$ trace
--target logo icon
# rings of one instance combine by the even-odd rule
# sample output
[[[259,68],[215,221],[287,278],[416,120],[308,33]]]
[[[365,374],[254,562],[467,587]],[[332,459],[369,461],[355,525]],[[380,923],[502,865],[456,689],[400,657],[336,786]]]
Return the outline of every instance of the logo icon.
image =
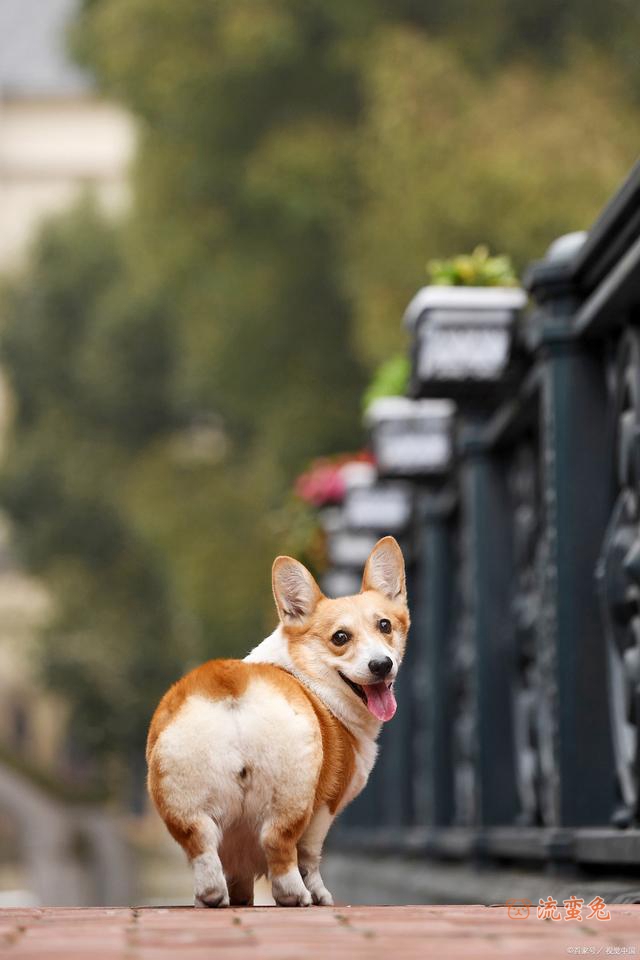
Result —
[[[509,918],[514,919],[525,919],[529,917],[532,904],[531,900],[523,899],[508,899],[506,903]]]

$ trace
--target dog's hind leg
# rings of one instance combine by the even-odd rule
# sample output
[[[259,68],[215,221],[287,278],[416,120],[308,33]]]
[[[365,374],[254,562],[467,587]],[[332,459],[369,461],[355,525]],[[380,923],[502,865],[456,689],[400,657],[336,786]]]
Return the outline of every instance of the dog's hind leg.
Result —
[[[195,816],[190,824],[186,825],[165,818],[166,825],[173,837],[178,841],[185,851],[193,869],[194,881],[195,907],[218,907],[229,906],[229,894],[221,861],[218,852],[222,834],[220,828],[209,815],[202,813]]]
[[[191,862],[194,872],[194,890],[195,898],[194,907],[222,907],[229,906],[230,900],[226,881],[221,861],[218,852],[221,835],[220,829],[210,818],[203,815],[203,819],[208,824],[202,831],[205,842],[203,852],[194,857]]]

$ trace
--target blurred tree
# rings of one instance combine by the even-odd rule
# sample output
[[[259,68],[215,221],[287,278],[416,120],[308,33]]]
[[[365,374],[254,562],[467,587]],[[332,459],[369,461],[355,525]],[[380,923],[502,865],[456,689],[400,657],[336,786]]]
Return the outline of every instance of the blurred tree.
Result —
[[[26,565],[48,582],[56,603],[56,613],[43,642],[43,666],[46,679],[68,697],[71,710],[71,731],[75,744],[97,756],[139,747],[151,697],[159,695],[168,678],[180,668],[182,658],[169,640],[173,630],[171,601],[159,559],[130,524],[119,495],[142,437],[148,440],[170,423],[168,378],[169,352],[162,311],[139,299],[136,308],[122,317],[133,294],[117,244],[117,234],[86,201],[68,215],[48,225],[34,251],[29,273],[4,290],[2,358],[18,401],[10,445],[0,482],[2,501],[17,526],[19,550]],[[126,300],[118,301],[117,292],[126,288]]]
[[[310,4],[305,17],[277,4],[219,4],[190,0],[180,7],[171,2],[91,4],[85,39],[106,86],[126,100],[140,118],[141,146],[134,178],[136,201],[130,217],[118,230],[105,226],[86,208],[50,227],[35,252],[30,274],[11,288],[5,313],[4,355],[19,407],[2,491],[26,563],[52,585],[59,612],[45,645],[46,675],[74,704],[73,731],[89,747],[125,753],[140,746],[157,693],[194,659],[249,650],[275,622],[268,569],[289,533],[279,507],[293,475],[312,455],[352,445],[359,439],[357,408],[364,377],[345,332],[349,320],[337,263],[335,224],[353,194],[347,137],[357,109],[355,71],[337,51],[345,30],[358,31],[358,21],[338,7]]]
[[[78,23],[75,46],[109,95],[122,101],[139,120],[140,146],[133,176],[134,205],[125,223],[109,227],[86,205],[48,229],[35,250],[31,269],[8,291],[4,322],[4,359],[17,397],[17,415],[0,494],[13,519],[25,562],[51,583],[59,613],[45,642],[47,675],[74,705],[73,731],[90,748],[119,753],[138,750],[159,689],[195,658],[248,650],[273,623],[268,570],[273,555],[299,540],[300,521],[281,507],[293,476],[310,457],[359,446],[359,399],[368,370],[401,348],[400,314],[425,275],[426,259],[470,250],[481,242],[512,255],[519,268],[559,233],[588,224],[634,158],[637,115],[632,82],[629,12],[603,1],[559,7],[542,0],[528,7],[488,0],[481,10],[469,0],[384,3],[374,0],[89,0]]]
[[[480,84],[451,46],[403,26],[380,30],[362,65],[366,108],[355,149],[363,200],[345,240],[345,262],[360,355],[369,363],[382,361],[403,342],[397,321],[419,282],[428,283],[426,260],[471,250],[479,243],[510,255],[519,271],[534,257],[541,256],[552,239],[565,232],[588,227],[635,160],[637,148],[635,132],[640,112],[628,95],[626,83],[606,59],[587,46],[577,50],[565,69],[549,72],[531,64],[513,63]]]
[[[393,15],[395,21],[424,29],[432,39],[445,39],[461,56],[467,66],[486,76],[514,62],[536,63],[544,68],[565,68],[570,63],[575,45],[586,43],[595,46],[615,64],[615,73],[629,84],[629,95],[638,100],[640,73],[636,52],[638,36],[640,32],[640,11],[633,0],[566,0],[561,5],[553,0],[535,0],[529,4],[514,3],[509,0],[485,0],[480,7],[476,0],[395,0]]]

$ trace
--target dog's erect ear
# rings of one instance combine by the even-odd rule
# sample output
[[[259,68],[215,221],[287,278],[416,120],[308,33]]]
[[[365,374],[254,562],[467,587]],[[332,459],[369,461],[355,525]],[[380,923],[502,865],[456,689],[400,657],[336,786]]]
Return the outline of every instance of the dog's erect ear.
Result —
[[[272,570],[272,580],[273,592],[278,613],[283,624],[302,624],[313,611],[323,595],[314,578],[302,563],[292,558],[285,556],[278,556],[274,562]]]
[[[366,563],[362,583],[361,592],[369,590],[376,590],[392,601],[407,602],[404,559],[400,548],[396,540],[390,536],[385,536],[375,545]]]

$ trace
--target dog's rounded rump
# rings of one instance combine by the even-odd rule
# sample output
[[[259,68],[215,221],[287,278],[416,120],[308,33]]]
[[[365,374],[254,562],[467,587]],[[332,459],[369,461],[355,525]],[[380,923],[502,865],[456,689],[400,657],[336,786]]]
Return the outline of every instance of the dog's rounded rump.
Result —
[[[173,836],[181,843],[191,858],[198,855],[200,842],[196,825],[203,814],[214,821],[223,834],[241,823],[250,835],[258,836],[266,824],[296,824],[311,815],[310,800],[314,795],[322,764],[322,733],[314,707],[299,682],[277,667],[233,661],[210,661],[178,682],[161,701],[150,729],[148,755],[150,793],[159,812]]]

